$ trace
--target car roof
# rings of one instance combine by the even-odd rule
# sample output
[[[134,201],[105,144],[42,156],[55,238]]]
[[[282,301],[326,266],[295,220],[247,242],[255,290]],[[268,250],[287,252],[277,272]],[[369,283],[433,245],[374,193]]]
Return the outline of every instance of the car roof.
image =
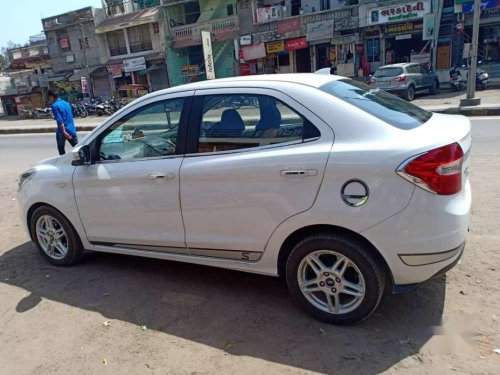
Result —
[[[298,84],[318,88],[330,82],[349,78],[335,75],[331,75],[308,73],[291,73],[289,74],[270,74],[234,77],[209,80],[185,84],[153,92],[145,96],[141,97],[145,99],[154,96],[179,92],[190,90],[200,90],[216,88],[223,88],[240,87],[247,83],[258,83],[267,88],[272,88],[273,83],[281,83]]]
[[[377,69],[381,69],[395,67],[405,67],[413,65],[420,65],[419,63],[411,62],[407,62],[405,63],[399,63],[387,65],[382,66]]]

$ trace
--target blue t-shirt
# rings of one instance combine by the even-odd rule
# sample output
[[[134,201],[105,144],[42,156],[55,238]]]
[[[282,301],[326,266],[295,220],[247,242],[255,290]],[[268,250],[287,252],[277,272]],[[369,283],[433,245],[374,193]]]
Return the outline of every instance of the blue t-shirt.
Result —
[[[63,134],[59,127],[62,124],[64,124],[64,127],[67,133],[69,133],[72,137],[76,137],[77,135],[73,117],[71,105],[69,103],[58,98],[57,100],[52,103],[51,107],[53,114],[58,126],[56,133],[58,135],[63,135]]]

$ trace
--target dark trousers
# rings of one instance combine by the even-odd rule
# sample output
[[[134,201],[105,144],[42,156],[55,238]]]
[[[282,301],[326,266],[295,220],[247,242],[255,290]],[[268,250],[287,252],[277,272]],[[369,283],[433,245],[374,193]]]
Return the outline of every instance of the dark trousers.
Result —
[[[57,141],[57,145],[58,151],[60,155],[64,155],[65,153],[65,142],[68,141],[73,148],[78,142],[78,140],[77,136],[73,136],[73,138],[69,140],[65,140],[67,139],[62,135],[57,135],[56,137]]]

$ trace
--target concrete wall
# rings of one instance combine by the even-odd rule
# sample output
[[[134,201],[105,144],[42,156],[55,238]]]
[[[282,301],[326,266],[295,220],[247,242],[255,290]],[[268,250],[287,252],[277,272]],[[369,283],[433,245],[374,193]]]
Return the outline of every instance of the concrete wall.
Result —
[[[71,50],[67,51],[63,51],[59,45],[56,30],[50,30],[46,31],[49,53],[53,66],[53,70],[55,73],[79,69],[85,67],[84,50],[80,48],[79,39],[82,39],[82,33],[80,29],[80,25],[71,25],[60,29],[66,30],[69,38]],[[95,32],[95,26],[92,20],[82,24],[85,36],[88,38],[89,46],[86,51],[89,67],[102,65],[105,61],[101,54],[102,50]],[[74,56],[74,62],[67,62],[67,56]]]

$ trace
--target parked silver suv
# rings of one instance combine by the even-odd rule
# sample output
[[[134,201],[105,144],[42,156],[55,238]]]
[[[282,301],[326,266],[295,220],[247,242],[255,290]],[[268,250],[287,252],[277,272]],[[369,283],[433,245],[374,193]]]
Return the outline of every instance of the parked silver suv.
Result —
[[[413,100],[416,92],[427,91],[431,94],[435,94],[439,86],[439,81],[436,75],[417,63],[402,63],[398,64],[388,65],[378,68],[369,81],[369,85],[375,85],[379,88],[385,91],[402,96],[405,99],[409,101]]]

